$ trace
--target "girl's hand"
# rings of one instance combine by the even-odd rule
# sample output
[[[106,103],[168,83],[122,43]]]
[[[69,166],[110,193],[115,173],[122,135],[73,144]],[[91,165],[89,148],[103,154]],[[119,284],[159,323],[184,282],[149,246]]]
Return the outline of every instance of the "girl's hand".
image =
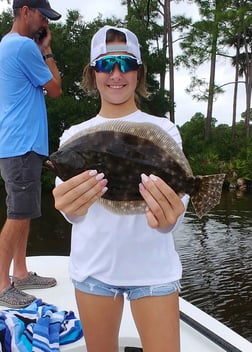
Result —
[[[155,228],[162,228],[170,226],[175,224],[178,218],[185,210],[184,205],[179,196],[174,192],[172,188],[165,183],[162,179],[154,175],[150,175],[149,177],[144,174],[141,175],[142,182],[139,186],[139,190],[142,196],[147,204],[146,211],[146,215],[147,221],[150,227]]]
[[[104,177],[103,173],[98,174],[97,170],[88,170],[62,183],[55,187],[53,191],[53,195],[55,200],[55,208],[69,215],[74,215],[81,216],[86,214],[90,206],[98,199],[108,190],[106,186],[108,181]]]

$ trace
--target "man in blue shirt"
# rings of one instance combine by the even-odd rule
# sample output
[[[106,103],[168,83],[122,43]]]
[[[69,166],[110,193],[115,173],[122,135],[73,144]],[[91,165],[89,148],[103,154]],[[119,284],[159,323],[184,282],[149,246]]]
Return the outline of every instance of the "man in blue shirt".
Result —
[[[50,7],[48,0],[13,0],[14,19],[12,27],[9,33],[3,37],[0,44],[0,171],[5,184],[6,192],[7,218],[0,234],[0,304],[12,308],[18,308],[26,306],[35,300],[35,296],[26,294],[22,289],[39,288],[44,288],[56,285],[56,279],[42,277],[32,272],[28,272],[26,264],[26,251],[30,226],[30,220],[41,215],[41,175],[43,158],[48,155],[48,139],[47,116],[44,95],[44,90],[52,99],[61,96],[61,80],[51,47],[51,34],[48,24],[48,19],[57,20],[62,16]],[[11,281],[9,277],[10,265],[13,260],[13,274]]]

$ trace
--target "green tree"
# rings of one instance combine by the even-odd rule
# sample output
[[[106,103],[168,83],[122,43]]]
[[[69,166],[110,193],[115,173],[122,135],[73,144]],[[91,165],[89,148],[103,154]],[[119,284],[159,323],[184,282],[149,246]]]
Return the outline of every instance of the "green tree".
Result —
[[[163,26],[164,30],[163,35],[163,47],[162,54],[164,58],[168,57],[168,64],[169,86],[169,95],[171,104],[170,113],[170,120],[175,123],[175,86],[174,63],[174,51],[173,32],[177,31],[181,32],[191,24],[191,19],[183,16],[172,16],[171,9],[171,3],[173,0],[158,0],[159,7],[159,11],[161,14],[163,21]],[[167,68],[160,73],[160,87],[165,93],[165,81],[167,74]],[[176,0],[176,4],[181,2],[184,0]]]
[[[251,95],[252,72],[251,59],[252,55],[251,51],[252,35],[251,26],[252,16],[252,2],[247,0],[243,1],[230,1],[230,8],[228,14],[228,35],[226,39],[226,44],[235,49],[235,55],[231,57],[231,62],[235,69],[235,82],[234,91],[233,114],[232,126],[233,132],[233,136],[235,135],[236,103],[237,97],[238,83],[240,83],[239,78],[244,76],[246,79],[240,82],[245,83],[246,91],[246,101],[245,124],[245,132],[247,139],[249,136],[249,130]]]
[[[252,136],[248,139],[247,143],[244,143],[244,121],[240,121],[236,126],[236,135],[234,141],[232,138],[232,127],[225,124],[223,124],[216,126],[216,120],[212,118],[212,130],[211,137],[206,141],[204,137],[204,132],[205,118],[203,114],[197,113],[192,117],[191,121],[187,122],[179,128],[182,136],[184,153],[185,153],[192,168],[194,174],[202,175],[221,172],[226,173],[226,180],[235,184],[238,176],[250,181],[252,180]]]
[[[180,131],[183,142],[183,148],[186,155],[189,158],[194,155],[198,153],[198,151],[203,149],[204,147],[204,136],[205,116],[201,113],[196,113],[191,119],[191,120],[182,125],[179,129]]]
[[[164,87],[163,82],[164,73],[166,72],[167,62],[167,58],[162,55],[163,51],[161,43],[162,41],[163,27],[158,24],[160,17],[158,10],[158,1],[138,0],[123,0],[122,4],[127,6],[127,14],[125,18],[125,25],[137,35],[141,48],[141,52],[143,61],[146,65],[147,69],[147,85],[150,95],[148,99],[141,99],[141,108],[145,111],[160,116],[164,116],[167,112],[171,110],[171,105],[169,93]]]
[[[183,16],[171,17],[171,10],[170,8],[171,0],[158,0],[154,1],[146,0],[122,0],[122,4],[127,6],[127,15],[125,19],[128,27],[136,33],[139,39],[141,46],[143,58],[148,67],[147,82],[151,96],[148,101],[144,101],[142,106],[144,110],[159,116],[164,116],[169,112],[171,121],[175,122],[175,114],[174,110],[175,106],[174,89],[173,42],[173,35],[174,31],[181,31],[189,25],[191,21]],[[169,90],[165,89],[166,84],[167,72],[169,77]]]
[[[205,132],[205,138],[209,139],[211,130],[213,105],[216,95],[221,93],[224,91],[217,86],[216,85],[215,80],[216,58],[217,54],[223,54],[221,51],[222,47],[220,47],[219,42],[224,34],[225,28],[223,20],[226,7],[227,7],[226,1],[223,0],[213,1],[200,0],[195,2],[199,5],[200,20],[193,23],[187,34],[181,42],[182,54],[178,57],[177,62],[184,65],[191,70],[192,78],[192,82],[188,91],[191,93],[195,88],[199,87],[199,93],[193,96],[198,100],[207,100],[207,110]],[[208,83],[204,80],[195,77],[195,68],[206,63],[210,62],[209,81]]]
[[[10,10],[8,10],[1,13],[0,14],[0,40],[1,40],[3,36],[7,33],[8,33],[11,28],[13,19],[12,11]]]

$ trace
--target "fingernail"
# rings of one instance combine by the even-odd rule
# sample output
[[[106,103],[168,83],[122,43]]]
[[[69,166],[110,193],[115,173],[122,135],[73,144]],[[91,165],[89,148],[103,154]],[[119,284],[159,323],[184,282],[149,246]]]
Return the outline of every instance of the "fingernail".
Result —
[[[104,187],[102,190],[102,194],[104,194],[108,189],[108,187]]]
[[[140,191],[144,191],[145,189],[142,183],[139,184],[139,189]]]
[[[104,187],[107,185],[108,181],[107,179],[102,179],[100,182],[101,186]]]
[[[105,175],[103,174],[105,173],[100,173],[96,176],[96,180],[99,181],[103,179]]]
[[[89,173],[90,176],[95,176],[97,174],[97,170],[91,170]]]
[[[148,177],[147,175],[143,173],[142,175],[141,173],[141,178],[143,182],[147,182],[149,178]]]
[[[152,181],[156,182],[157,181],[157,177],[154,175],[152,174],[149,176]]]

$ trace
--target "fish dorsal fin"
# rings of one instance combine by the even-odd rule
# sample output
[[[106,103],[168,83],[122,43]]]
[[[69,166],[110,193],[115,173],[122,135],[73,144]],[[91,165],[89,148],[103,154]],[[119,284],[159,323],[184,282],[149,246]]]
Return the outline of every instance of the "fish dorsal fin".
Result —
[[[181,165],[182,169],[187,170],[187,175],[192,175],[192,171],[189,163],[188,162],[181,149],[172,137],[162,128],[154,124],[146,122],[133,122],[122,120],[112,120],[83,130],[77,133],[70,138],[63,144],[60,146],[62,147],[73,141],[86,135],[98,132],[104,131],[119,132],[132,135],[141,138],[145,139],[151,142],[163,150],[165,154],[170,156],[174,161]]]

